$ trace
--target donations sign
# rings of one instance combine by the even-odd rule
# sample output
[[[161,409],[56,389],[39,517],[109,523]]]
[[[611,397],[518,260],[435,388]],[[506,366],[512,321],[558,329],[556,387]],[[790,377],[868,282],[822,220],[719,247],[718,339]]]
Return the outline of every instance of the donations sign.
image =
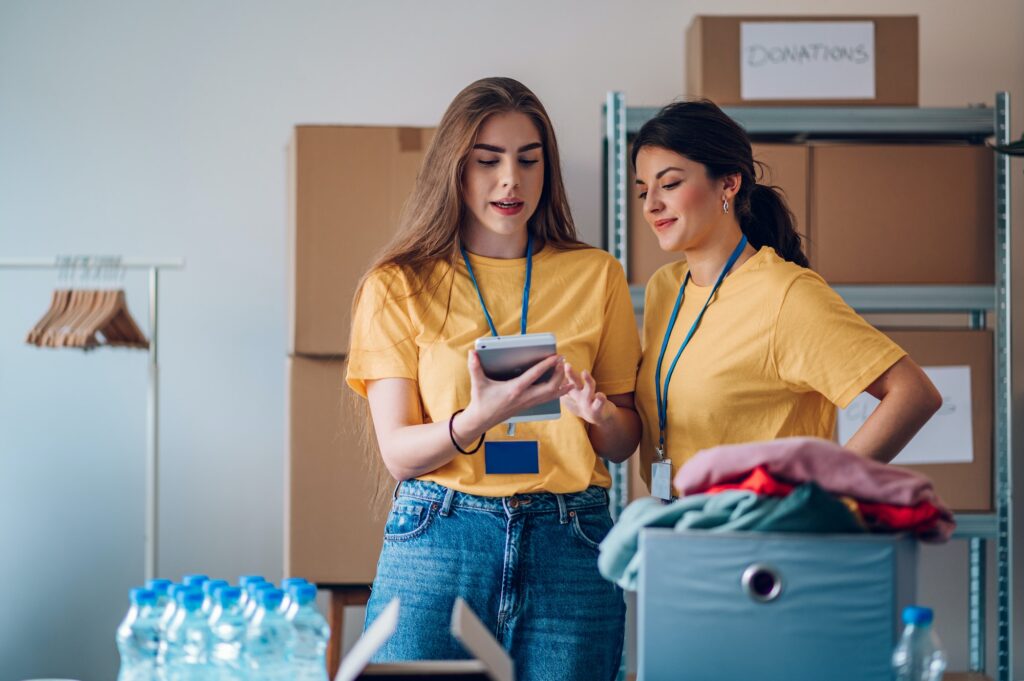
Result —
[[[741,96],[743,100],[818,99],[873,99],[876,95],[875,72],[875,27],[872,21],[810,21],[806,22],[740,22],[740,74]]]

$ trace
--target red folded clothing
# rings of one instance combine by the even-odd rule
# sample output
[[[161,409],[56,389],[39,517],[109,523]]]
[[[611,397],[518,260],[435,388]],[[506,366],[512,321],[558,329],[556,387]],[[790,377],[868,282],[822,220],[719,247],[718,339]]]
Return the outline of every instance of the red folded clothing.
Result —
[[[859,509],[867,527],[872,530],[891,531],[911,531],[918,535],[929,536],[936,531],[936,526],[940,518],[940,510],[929,502],[925,501],[913,506],[905,507],[867,502],[858,502]]]
[[[748,475],[736,482],[714,485],[702,492],[712,494],[731,489],[740,489],[753,491],[762,496],[785,497],[796,487],[780,481],[771,476],[763,466],[756,466]]]

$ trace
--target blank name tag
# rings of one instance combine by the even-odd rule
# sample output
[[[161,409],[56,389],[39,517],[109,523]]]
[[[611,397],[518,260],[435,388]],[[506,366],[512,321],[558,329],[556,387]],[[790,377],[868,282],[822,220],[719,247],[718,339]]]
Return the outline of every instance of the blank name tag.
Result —
[[[491,441],[485,442],[485,474],[539,474],[539,447],[537,441],[520,441]]]
[[[651,470],[651,490],[653,496],[666,500],[671,500],[672,496],[671,480],[672,474],[672,465],[670,460],[666,459],[652,463]]]

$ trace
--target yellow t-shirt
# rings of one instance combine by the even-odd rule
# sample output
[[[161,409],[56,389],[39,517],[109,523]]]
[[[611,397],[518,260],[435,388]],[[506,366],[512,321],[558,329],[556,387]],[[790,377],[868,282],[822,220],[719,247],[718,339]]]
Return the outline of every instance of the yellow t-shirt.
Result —
[[[845,407],[906,353],[858,315],[814,272],[784,260],[771,248],[764,247],[727,276],[674,370],[669,389],[665,452],[676,470],[702,448],[794,436],[832,437],[836,419],[835,405]],[[660,436],[654,378],[658,357],[678,291],[688,269],[684,261],[663,266],[651,278],[647,286],[643,332],[644,353],[637,381],[636,398],[643,425],[640,467],[643,479],[650,485],[650,468]],[[714,286],[701,287],[689,282],[662,364],[662,380],[691,326]]]
[[[398,377],[416,380],[426,420],[442,423],[471,400],[467,356],[477,338],[491,335],[474,287],[460,257],[452,274],[447,263],[438,263],[430,276],[443,279],[436,293],[407,296],[413,283],[395,269],[375,272],[368,278],[354,316],[347,380],[351,387],[365,398],[367,380]],[[527,333],[554,332],[558,351],[579,371],[585,369],[593,373],[598,390],[610,395],[633,392],[640,355],[639,339],[627,284],[621,265],[608,253],[594,248],[560,250],[547,246],[534,255]],[[564,411],[558,420],[517,423],[515,437],[509,438],[504,424],[489,430],[486,440],[536,440],[539,444],[539,474],[485,474],[484,449],[471,456],[461,455],[421,478],[476,495],[500,496],[539,491],[566,493],[581,491],[591,485],[610,486],[608,471],[591,446],[584,421]],[[495,259],[470,254],[470,261],[499,335],[519,335],[526,259]]]

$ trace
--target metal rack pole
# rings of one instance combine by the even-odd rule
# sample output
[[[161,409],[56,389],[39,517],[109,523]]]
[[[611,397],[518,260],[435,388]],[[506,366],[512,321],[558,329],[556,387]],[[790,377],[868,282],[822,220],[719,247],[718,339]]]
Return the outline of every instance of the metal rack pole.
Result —
[[[150,339],[148,371],[147,432],[146,489],[145,566],[145,577],[148,581],[156,576],[158,563],[157,544],[158,529],[159,459],[159,388],[158,339],[158,285],[159,269],[155,267],[149,270],[149,309]]]
[[[178,258],[149,259],[123,258],[112,256],[59,256],[55,258],[0,258],[0,269],[92,269],[97,268],[142,269],[149,271],[149,316],[150,340],[148,360],[147,415],[147,449],[145,491],[146,497],[144,543],[144,575],[147,580],[156,576],[158,564],[157,541],[159,453],[159,381],[158,346],[158,286],[160,269],[180,269],[184,267],[184,259]]]
[[[997,604],[997,681],[1010,681],[1012,673],[1013,643],[1012,629],[1013,607],[1012,432],[1013,423],[1012,364],[1012,336],[1011,297],[1012,291],[1009,157],[998,153],[995,160],[996,204],[996,280],[997,296],[995,342],[996,379],[995,384],[995,439],[997,536],[996,540]],[[995,138],[998,144],[1008,144],[1010,140],[1009,120],[1010,110],[1009,93],[997,93],[995,119]]]
[[[968,669],[973,672],[985,672],[986,635],[986,603],[985,599],[987,578],[986,557],[988,542],[985,537],[973,536],[968,541],[969,580],[968,591]],[[978,309],[970,311],[969,326],[972,330],[981,330],[986,328],[986,309]]]
[[[626,148],[625,103],[622,92],[612,92],[607,95],[605,107],[606,128],[605,132],[606,148],[607,208],[607,229],[606,236],[608,249],[619,261],[628,277],[628,255],[627,251],[625,194],[626,174],[625,162]],[[610,491],[610,510],[613,520],[617,521],[627,502],[629,486],[629,466],[626,462],[608,465],[612,483]]]

